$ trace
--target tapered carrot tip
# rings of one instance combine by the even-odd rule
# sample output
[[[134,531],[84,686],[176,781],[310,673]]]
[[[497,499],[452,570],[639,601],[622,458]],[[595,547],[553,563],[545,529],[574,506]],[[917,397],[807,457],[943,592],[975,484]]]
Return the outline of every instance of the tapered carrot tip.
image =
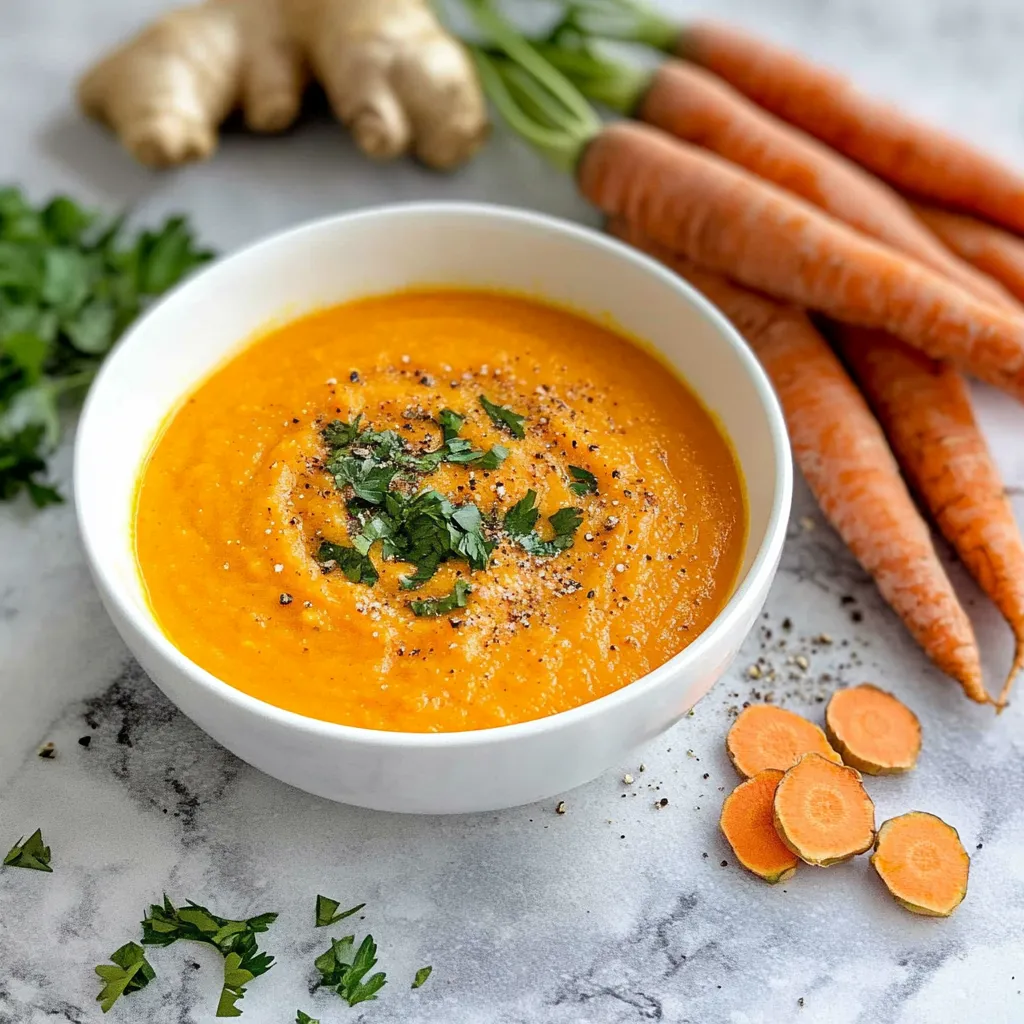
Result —
[[[724,801],[720,819],[720,827],[736,858],[743,867],[772,885],[784,881],[795,873],[799,860],[785,845],[779,837],[773,821],[773,802],[777,786],[784,773],[774,769],[766,769],[740,784]]]
[[[847,860],[869,849],[875,840],[873,803],[863,787],[860,773],[856,769],[838,764],[816,753],[808,753],[787,772],[777,786],[773,807],[773,818],[777,832],[785,845],[802,860],[810,864],[824,867]]]
[[[841,761],[820,728],[795,713],[773,705],[752,705],[744,710],[730,729],[726,739],[726,749],[732,763],[741,776],[751,778],[766,769],[788,770],[806,753],[814,752],[836,762]]]
[[[869,683],[835,692],[827,705],[825,717],[825,732],[832,746],[840,755],[845,764],[869,775],[886,775],[907,772],[915,766],[921,747],[921,726],[913,712],[892,695]]]
[[[879,830],[870,862],[890,893],[899,904],[911,912],[927,916],[949,917],[967,894],[970,860],[956,830],[934,815],[919,811],[912,811],[884,822]]]
[[[995,702],[997,713],[1001,713],[1008,704],[1009,696],[1018,676],[1024,671],[1024,635],[1016,639],[1014,660],[1003,687]]]

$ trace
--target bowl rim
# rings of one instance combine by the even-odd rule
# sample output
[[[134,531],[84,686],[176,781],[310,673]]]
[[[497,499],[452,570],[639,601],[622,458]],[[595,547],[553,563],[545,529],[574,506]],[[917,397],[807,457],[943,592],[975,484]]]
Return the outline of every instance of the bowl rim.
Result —
[[[792,498],[793,474],[789,440],[781,407],[761,364],[728,319],[692,285],[647,255],[595,229],[551,215],[520,208],[482,202],[444,201],[414,201],[383,204],[310,220],[263,237],[214,261],[160,298],[131,325],[104,362],[83,405],[74,446],[73,488],[79,534],[96,583],[102,594],[153,652],[210,697],[231,703],[239,713],[254,714],[278,726],[324,740],[374,747],[456,749],[510,742],[535,737],[593,719],[641,697],[683,669],[737,625],[756,598],[765,575],[774,572],[784,542]],[[776,463],[770,512],[764,534],[750,567],[716,617],[694,642],[652,671],[606,695],[570,709],[528,721],[478,729],[434,733],[371,729],[324,721],[281,708],[239,690],[187,658],[164,634],[150,608],[143,612],[132,599],[125,597],[120,580],[106,567],[79,497],[90,486],[83,475],[84,451],[94,431],[90,426],[108,381],[117,377],[121,352],[144,343],[148,321],[185,296],[197,281],[220,274],[237,261],[258,259],[262,252],[313,231],[329,231],[362,221],[438,215],[504,221],[601,249],[616,259],[631,264],[670,287],[716,328],[719,335],[733,350],[754,387],[769,422],[769,432]]]

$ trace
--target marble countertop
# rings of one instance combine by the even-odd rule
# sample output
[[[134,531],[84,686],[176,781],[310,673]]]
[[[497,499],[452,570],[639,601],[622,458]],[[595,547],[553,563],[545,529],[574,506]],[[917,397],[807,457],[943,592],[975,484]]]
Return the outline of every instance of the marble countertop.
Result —
[[[280,911],[265,944],[280,962],[251,985],[242,1006],[249,1024],[290,1024],[298,1007],[325,1021],[362,1020],[391,1024],[625,1024],[629,1022],[877,1024],[1024,1020],[1024,708],[1016,705],[998,719],[969,703],[922,658],[799,486],[785,558],[762,623],[731,672],[689,717],[633,760],[567,796],[564,816],[550,804],[453,819],[400,817],[333,805],[281,785],[228,755],[171,706],[133,663],[103,612],[85,567],[70,506],[35,514],[22,504],[0,510],[0,847],[40,825],[53,849],[54,875],[0,870],[0,1024],[99,1021],[93,965],[137,933],[141,912],[164,891],[180,902],[189,896],[230,917]],[[499,131],[480,160],[453,177],[440,177],[408,165],[370,166],[330,122],[309,121],[285,141],[230,136],[213,163],[157,176],[134,166],[104,133],[79,119],[69,104],[70,82],[93,56],[162,5],[160,0],[14,0],[5,6],[0,44],[0,180],[26,183],[37,198],[61,189],[111,207],[131,204],[143,219],[188,209],[206,240],[224,250],[306,218],[383,201],[445,197],[497,201],[590,220],[569,183]],[[761,655],[777,669],[774,698],[816,716],[832,687],[871,679],[898,691],[921,714],[926,738],[919,769],[906,778],[870,780],[881,819],[909,808],[929,809],[956,824],[973,857],[970,896],[951,921],[912,917],[890,901],[864,859],[826,871],[804,869],[786,885],[770,889],[737,867],[715,826],[722,796],[736,781],[721,746],[731,709],[765,691],[745,671]],[[1018,0],[706,0],[702,4],[855,73],[864,84],[1024,165],[1024,9]],[[312,959],[327,943],[311,926],[315,893],[368,904],[356,929],[373,931],[390,983],[377,1002],[350,1010],[328,993],[312,993]],[[155,983],[115,1007],[110,1020],[183,1024],[212,1020],[221,969],[209,951],[180,945],[159,953]],[[978,390],[978,410],[1024,520],[1024,411],[1000,395]],[[951,571],[975,621],[993,679],[1009,661],[1009,633],[955,565]],[[435,974],[420,991],[408,988],[416,969],[429,962]],[[67,487],[71,451],[64,447],[55,465]],[[43,740],[57,745],[54,761],[34,756]],[[810,660],[805,672],[787,660],[801,652]]]

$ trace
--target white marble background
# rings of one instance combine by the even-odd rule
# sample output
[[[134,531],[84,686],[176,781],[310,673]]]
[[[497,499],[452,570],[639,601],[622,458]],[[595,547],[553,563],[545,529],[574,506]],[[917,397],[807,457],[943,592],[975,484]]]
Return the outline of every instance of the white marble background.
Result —
[[[54,875],[0,870],[0,1024],[99,1020],[93,966],[137,933],[142,910],[165,890],[177,901],[190,896],[226,916],[281,911],[264,944],[280,962],[252,985],[242,1005],[249,1024],[290,1024],[299,1006],[320,1019],[453,1024],[624,1024],[629,1022],[877,1024],[1024,1020],[1024,774],[1020,705],[998,718],[965,702],[916,650],[800,489],[784,563],[761,627],[729,677],[684,722],[629,763],[569,795],[564,817],[547,805],[451,819],[388,816],[332,805],[283,786],[230,757],[175,711],[133,665],[102,610],[86,573],[70,507],[35,514],[22,505],[0,509],[0,847],[41,825],[53,849]],[[224,250],[305,218],[382,201],[435,196],[499,201],[588,220],[569,184],[500,132],[477,163],[448,179],[406,165],[370,166],[328,120],[309,120],[285,141],[230,136],[212,164],[156,176],[133,165],[99,129],[80,120],[69,104],[70,82],[94,55],[163,5],[159,0],[7,0],[0,15],[0,181],[25,183],[37,198],[62,189],[110,207],[132,205],[143,220],[187,209],[206,240]],[[887,898],[864,859],[825,871],[804,868],[786,887],[771,889],[736,868],[715,826],[722,795],[736,781],[721,749],[730,708],[759,695],[744,669],[761,655],[779,671],[774,698],[815,716],[832,686],[872,679],[897,690],[921,714],[927,738],[919,769],[908,778],[870,781],[881,818],[913,807],[935,811],[956,825],[974,857],[970,896],[950,922],[913,918]],[[707,0],[677,7],[726,15],[848,70],[864,84],[1024,165],[1024,7],[1017,0]],[[311,994],[313,958],[327,943],[310,925],[316,892],[368,904],[357,930],[374,932],[390,982],[378,1001],[351,1010],[330,994]],[[181,945],[153,954],[158,980],[116,1006],[109,1020],[185,1024],[211,1020],[221,967],[208,951]],[[1024,411],[999,395],[978,391],[979,411],[1024,520]],[[994,678],[1008,661],[1009,633],[957,570]],[[429,962],[435,973],[422,990],[409,991],[413,971]],[[58,745],[54,762],[34,756],[44,739]],[[71,454],[63,450],[56,468],[66,486]],[[794,652],[809,656],[807,673],[786,662]]]

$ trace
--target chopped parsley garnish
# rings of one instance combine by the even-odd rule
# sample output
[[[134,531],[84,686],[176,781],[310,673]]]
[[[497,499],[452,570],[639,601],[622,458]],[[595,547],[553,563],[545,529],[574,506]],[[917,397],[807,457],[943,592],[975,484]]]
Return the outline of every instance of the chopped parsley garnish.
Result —
[[[319,894],[316,899],[316,927],[327,927],[357,913],[365,907],[365,902],[344,911],[338,912],[340,902]]]
[[[343,546],[325,540],[317,551],[317,560],[327,570],[336,565],[351,582],[371,586],[378,581],[379,575],[368,555],[354,547]]]
[[[441,426],[443,439],[446,442],[458,436],[465,421],[463,417],[449,408],[445,408],[441,410],[438,419],[439,425]]]
[[[334,989],[350,1006],[377,999],[376,993],[386,984],[386,973],[378,972],[364,982],[364,978],[377,963],[377,947],[372,937],[368,934],[356,950],[353,935],[338,939],[332,939],[330,948],[315,960],[315,965],[321,976],[321,984]]]
[[[168,289],[213,255],[197,246],[185,219],[172,216],[157,231],[144,231],[129,240],[124,237],[123,218],[105,220],[66,197],[57,197],[40,207],[32,206],[17,188],[0,188],[0,501],[12,500],[24,490],[38,508],[63,500],[60,494],[41,478],[61,434],[60,410],[69,399],[80,399],[117,338],[154,297]]]
[[[432,973],[432,966],[427,965],[421,968],[417,971],[411,986],[412,989],[418,989],[425,983]]]
[[[3,861],[3,866],[11,866],[52,873],[50,848],[44,844],[40,829],[38,829],[27,839],[21,838],[6,855]]]
[[[486,470],[494,470],[498,469],[507,457],[509,453],[508,449],[501,445],[496,444],[489,449],[476,464],[477,467]]]
[[[302,1010],[298,1010],[295,1024],[320,1024],[320,1021],[311,1017]]]
[[[409,607],[417,617],[435,617],[449,614],[457,609],[466,607],[468,594],[472,591],[470,587],[464,580],[457,580],[452,591],[447,595],[440,598],[409,601]]]
[[[442,563],[451,560],[465,560],[474,571],[484,569],[495,544],[483,534],[483,520],[478,506],[472,502],[457,506],[435,490],[427,489],[411,496],[398,491],[390,491],[385,495],[380,508],[367,510],[349,505],[349,511],[362,527],[350,548],[324,541],[319,550],[318,559],[324,563],[336,562],[350,580],[372,586],[379,577],[367,554],[373,544],[380,540],[382,557],[387,561],[400,561],[415,565],[415,571],[401,580],[404,589],[414,589],[431,579]]]
[[[536,507],[536,492],[530,489],[524,497],[506,512],[503,522],[504,531],[529,554],[544,557],[554,556],[572,546],[575,534],[583,521],[579,510],[569,507],[563,507],[547,519],[554,533],[551,539],[545,540],[534,530],[541,514]]]
[[[97,998],[101,1003],[101,1011],[107,1013],[122,995],[143,989],[155,978],[155,971],[146,959],[144,949],[134,942],[129,942],[119,948],[110,955],[111,964],[103,964],[96,966],[95,971],[104,984]]]
[[[245,994],[245,985],[270,969],[274,960],[273,956],[259,950],[256,935],[266,931],[277,918],[277,913],[269,913],[243,920],[230,920],[214,915],[208,909],[188,900],[186,906],[175,908],[165,895],[163,905],[151,905],[143,923],[143,945],[166,946],[180,940],[200,941],[214,946],[225,957],[223,986],[216,1015],[222,1017],[242,1015],[236,1004]]]
[[[574,493],[581,496],[590,493],[596,494],[598,490],[597,480],[593,473],[581,467],[570,465],[568,468],[574,482],[570,484],[570,490]]]
[[[525,417],[504,406],[500,406],[492,402],[485,395],[479,395],[480,403],[496,427],[507,430],[514,437],[521,440],[525,438],[525,432],[524,427]]]

